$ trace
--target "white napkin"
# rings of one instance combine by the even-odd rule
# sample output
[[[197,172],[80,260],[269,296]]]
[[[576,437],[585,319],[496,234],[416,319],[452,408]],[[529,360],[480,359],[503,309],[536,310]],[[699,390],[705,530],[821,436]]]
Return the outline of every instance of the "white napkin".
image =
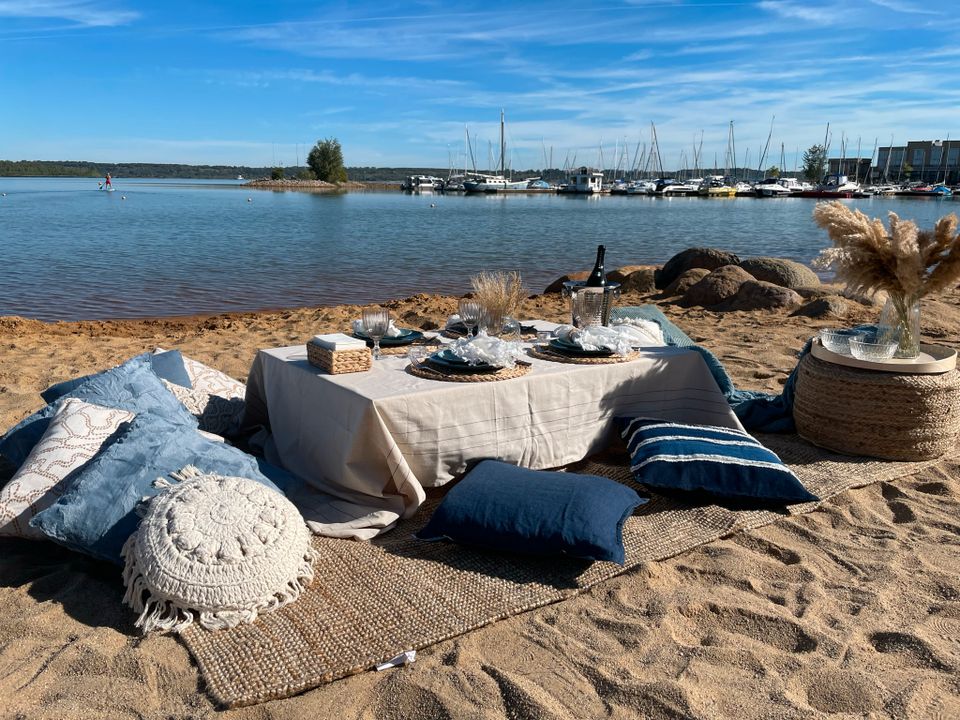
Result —
[[[617,330],[630,340],[632,347],[660,347],[665,345],[662,329],[658,323],[638,318],[623,318],[614,321],[611,327]]]
[[[506,341],[499,338],[482,334],[471,338],[460,338],[446,346],[455,355],[472,365],[486,363],[496,367],[514,368],[517,360],[524,357],[523,343]]]
[[[452,314],[447,319],[445,327],[449,328],[462,322],[459,314]]]
[[[399,337],[402,333],[402,331],[396,327],[393,320],[391,320],[386,333],[384,337],[392,338],[395,337]],[[362,319],[357,319],[352,322],[353,332],[366,336],[367,334],[363,326]]]
[[[320,346],[333,351],[365,348],[366,345],[364,341],[347,335],[343,333],[332,333],[330,334],[318,335],[314,336],[312,342]]]

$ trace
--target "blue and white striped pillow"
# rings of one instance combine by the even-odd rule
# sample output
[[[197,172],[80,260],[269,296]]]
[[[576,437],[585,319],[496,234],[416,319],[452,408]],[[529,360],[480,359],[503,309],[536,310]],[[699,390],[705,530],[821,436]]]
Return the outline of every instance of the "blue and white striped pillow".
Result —
[[[807,491],[790,469],[773,453],[743,431],[712,426],[680,424],[652,418],[637,418],[628,421],[622,433],[631,457],[631,468],[637,481],[651,488],[663,488],[706,493],[717,496],[790,504],[819,500],[816,496]]]

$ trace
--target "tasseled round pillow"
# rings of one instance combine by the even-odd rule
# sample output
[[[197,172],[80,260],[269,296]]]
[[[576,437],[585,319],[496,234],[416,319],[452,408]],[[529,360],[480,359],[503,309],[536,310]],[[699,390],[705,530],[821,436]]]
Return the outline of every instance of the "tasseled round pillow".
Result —
[[[149,501],[139,530],[130,537],[123,548],[125,596],[124,601],[140,614],[136,624],[146,632],[155,630],[181,632],[195,621],[207,629],[215,630],[255,621],[260,612],[272,610],[296,600],[313,579],[311,535],[296,507],[279,493],[252,480],[201,473],[188,467],[176,475],[179,482]]]

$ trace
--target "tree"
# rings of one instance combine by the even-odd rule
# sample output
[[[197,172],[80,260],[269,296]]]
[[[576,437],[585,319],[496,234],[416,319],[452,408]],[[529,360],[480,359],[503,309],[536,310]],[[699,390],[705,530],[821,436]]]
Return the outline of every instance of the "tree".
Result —
[[[803,174],[805,179],[811,182],[820,182],[826,173],[827,161],[825,148],[821,145],[814,145],[805,151],[803,157]]]
[[[284,168],[280,167],[276,167],[272,169],[271,176],[271,180],[282,180],[284,177]]]
[[[774,165],[767,169],[765,175],[767,177],[780,177],[781,171],[778,166]]]
[[[347,181],[347,176],[343,161],[342,149],[338,140],[334,138],[328,138],[318,142],[311,150],[307,159],[307,163],[317,178],[322,181],[337,183]]]

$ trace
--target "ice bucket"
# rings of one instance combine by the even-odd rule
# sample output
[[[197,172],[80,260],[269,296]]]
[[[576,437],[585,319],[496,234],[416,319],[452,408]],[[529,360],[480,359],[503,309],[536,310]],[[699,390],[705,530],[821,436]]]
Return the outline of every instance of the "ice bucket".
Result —
[[[620,295],[620,283],[610,282],[601,287],[587,287],[584,281],[564,281],[562,294],[570,299],[571,324],[576,327],[580,327],[580,319],[574,314],[574,299],[578,292],[584,291],[589,292],[603,292],[604,296],[602,315],[602,325],[608,326],[610,314],[614,302]]]

